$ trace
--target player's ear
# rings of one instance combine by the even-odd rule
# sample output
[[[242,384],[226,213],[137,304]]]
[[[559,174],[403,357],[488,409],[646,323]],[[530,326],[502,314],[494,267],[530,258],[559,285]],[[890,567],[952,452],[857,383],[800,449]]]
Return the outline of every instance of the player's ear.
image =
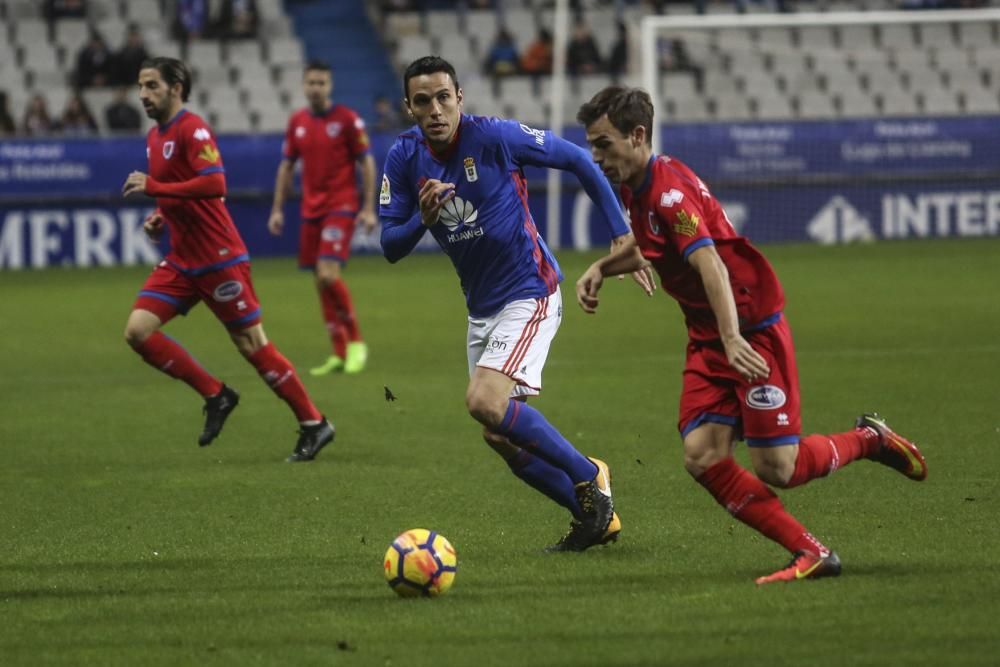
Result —
[[[637,125],[631,133],[630,139],[633,148],[637,148],[645,143],[646,135],[646,128],[641,125]]]
[[[464,92],[462,88],[457,88],[456,95],[457,105],[460,111],[464,101]]]

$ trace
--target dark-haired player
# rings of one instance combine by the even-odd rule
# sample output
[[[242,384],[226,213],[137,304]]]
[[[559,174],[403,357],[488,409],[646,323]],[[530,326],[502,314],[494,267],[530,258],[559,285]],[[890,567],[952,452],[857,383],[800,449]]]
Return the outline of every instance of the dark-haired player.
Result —
[[[576,283],[577,300],[586,312],[595,312],[603,277],[628,273],[650,264],[659,274],[664,290],[677,300],[685,316],[689,336],[678,427],[682,435],[686,470],[732,515],[793,553],[789,566],[756,580],[758,584],[839,575],[839,558],[792,517],[766,483],[783,488],[796,487],[863,457],[875,460],[917,481],[927,478],[926,462],[916,446],[892,431],[878,415],[862,414],[853,430],[839,434],[801,436],[799,384],[791,332],[783,314],[784,297],[781,285],[766,257],[733,230],[721,206],[701,180],[678,159],[651,153],[653,109],[648,93],[635,89],[609,86],[581,107],[577,119],[584,125],[594,161],[613,182],[620,183],[623,199],[630,212],[634,239],[593,264]],[[737,439],[746,439],[756,477],[736,463],[731,453]]]
[[[538,233],[527,204],[527,185],[521,168],[529,164],[572,171],[599,208],[612,237],[619,243],[631,237],[614,193],[583,149],[547,132],[511,121],[462,114],[463,95],[451,63],[432,55],[412,62],[403,77],[404,100],[416,126],[400,135],[387,156],[380,196],[381,238],[385,258],[394,263],[409,253],[428,230],[451,260],[459,276],[468,309],[467,353],[470,379],[466,395],[467,410],[483,427],[483,438],[507,463],[515,475],[574,514],[570,530],[551,550],[578,551],[616,538],[622,524],[613,510],[608,467],[603,462],[581,455],[545,417],[522,399],[540,392],[543,366],[562,316],[559,266]]]
[[[154,58],[143,62],[139,76],[140,98],[147,115],[158,123],[147,135],[149,174],[133,171],[122,186],[124,197],[141,192],[156,198],[156,210],[145,221],[144,230],[153,237],[161,235],[165,223],[170,233],[170,251],[142,286],[126,325],[125,337],[130,346],[151,366],[186,383],[205,398],[205,423],[198,445],[207,446],[219,435],[227,418],[239,402],[239,394],[206,371],[182,346],[159,330],[177,314],[184,314],[202,300],[227,328],[235,345],[276,394],[289,405],[301,425],[300,436],[288,461],[311,461],[322,448],[334,439],[334,428],[312,402],[292,365],[266,337],[261,322],[260,306],[252,284],[248,252],[224,204],[226,189],[223,163],[214,136],[203,119],[183,108],[191,89],[191,73],[185,64],[173,58]]]
[[[299,262],[300,268],[313,270],[324,319],[331,340],[333,354],[321,365],[310,370],[312,375],[323,375],[340,370],[350,374],[360,372],[365,366],[368,349],[361,336],[350,292],[341,275],[342,266],[349,260],[351,243],[355,227],[360,224],[367,233],[374,229],[376,218],[374,207],[375,165],[369,150],[369,141],[363,120],[348,106],[331,103],[332,72],[327,64],[313,60],[305,68],[302,85],[309,105],[295,112],[289,120],[283,145],[283,157],[277,172],[272,211],[268,223],[271,234],[280,235],[284,226],[283,204],[292,182],[294,162],[302,158],[302,190]],[[360,167],[363,191],[360,200],[356,180],[356,167]]]

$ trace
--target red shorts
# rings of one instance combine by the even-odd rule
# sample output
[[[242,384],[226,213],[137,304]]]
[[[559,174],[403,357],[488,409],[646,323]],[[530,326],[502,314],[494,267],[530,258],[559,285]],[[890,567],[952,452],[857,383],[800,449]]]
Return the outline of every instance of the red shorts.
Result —
[[[800,398],[797,369],[791,332],[783,315],[778,322],[764,329],[744,335],[753,348],[763,356],[770,368],[770,376],[763,382],[748,383],[729,364],[721,343],[689,342],[683,380],[678,428],[683,436],[705,422],[728,424],[734,426],[740,438],[744,438],[749,446],[774,446],[798,443],[801,429]]]
[[[344,264],[349,259],[352,238],[354,233],[356,212],[351,211],[335,211],[322,218],[303,219],[300,228],[299,267],[305,269],[315,268],[318,260],[331,260]]]
[[[250,262],[243,261],[234,265],[200,275],[186,275],[165,261],[157,265],[145,282],[132,308],[153,312],[164,324],[178,314],[184,315],[200,301],[204,301],[220,321],[231,330],[243,330],[261,322],[260,305],[252,284]]]

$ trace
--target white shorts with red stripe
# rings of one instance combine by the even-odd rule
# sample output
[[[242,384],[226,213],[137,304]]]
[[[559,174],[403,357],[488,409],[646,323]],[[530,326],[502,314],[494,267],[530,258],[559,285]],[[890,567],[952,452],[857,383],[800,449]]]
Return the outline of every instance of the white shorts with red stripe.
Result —
[[[542,371],[553,339],[560,325],[562,317],[562,302],[561,293],[558,287],[553,294],[545,298],[520,300],[509,303],[497,314],[489,318],[468,318],[468,361],[470,377],[477,366],[496,370],[510,377],[517,383],[511,396],[526,396],[539,394],[542,384]]]

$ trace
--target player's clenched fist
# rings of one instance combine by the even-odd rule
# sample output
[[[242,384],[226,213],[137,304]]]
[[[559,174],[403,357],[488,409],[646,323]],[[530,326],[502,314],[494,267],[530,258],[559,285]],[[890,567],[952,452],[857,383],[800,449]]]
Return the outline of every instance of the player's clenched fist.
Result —
[[[272,212],[268,221],[268,228],[271,234],[279,237],[282,233],[284,225],[284,217],[283,212],[279,210],[272,211]]]
[[[576,293],[578,303],[583,310],[588,313],[594,313],[599,304],[598,293],[602,286],[603,282],[603,276],[601,270],[598,266],[592,265],[587,270],[576,283]]]
[[[436,223],[440,214],[440,210],[444,204],[455,196],[455,183],[444,183],[436,179],[428,179],[419,192],[419,204],[422,221],[425,226],[430,227]]]
[[[130,173],[122,187],[122,192],[123,196],[127,197],[135,193],[145,193],[146,188],[147,176],[144,172],[134,171]]]
[[[153,241],[157,241],[163,232],[164,221],[162,216],[158,210],[157,210],[145,218],[143,224],[143,230],[147,236],[149,238]]]

